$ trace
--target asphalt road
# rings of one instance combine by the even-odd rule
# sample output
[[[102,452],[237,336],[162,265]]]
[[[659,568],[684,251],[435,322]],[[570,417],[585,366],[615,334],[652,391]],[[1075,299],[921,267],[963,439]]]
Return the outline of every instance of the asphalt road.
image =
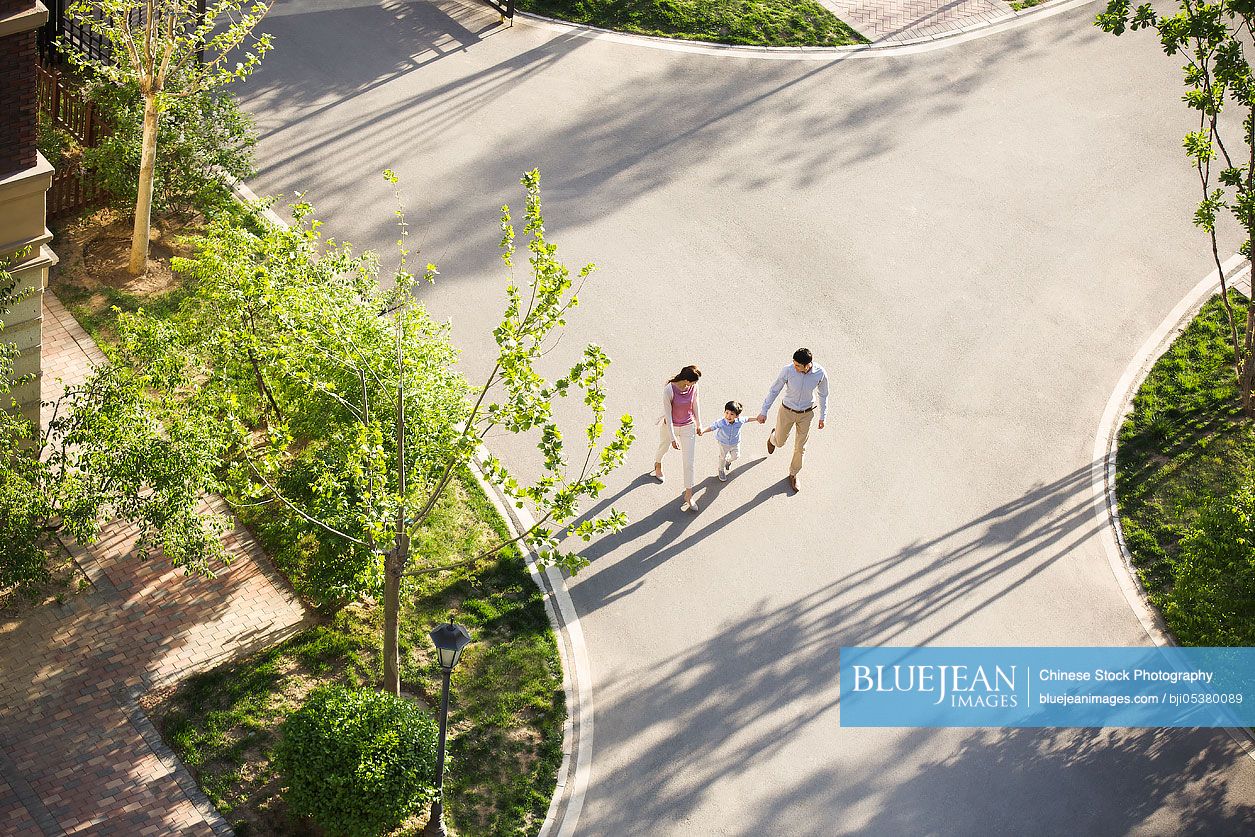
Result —
[[[521,206],[520,173],[542,168],[548,233],[570,264],[599,263],[555,362],[595,339],[612,355],[611,410],[637,416],[641,438],[607,496],[633,523],[588,551],[594,563],[570,582],[591,654],[597,722],[593,773],[581,835],[1236,834],[1255,830],[1255,764],[1221,731],[1097,730],[863,730],[838,727],[837,647],[872,644],[1123,645],[1149,642],[1107,567],[1091,502],[1089,472],[1097,421],[1130,356],[1178,300],[1210,269],[1202,237],[1188,222],[1197,187],[1179,146],[1190,122],[1180,102],[1179,60],[1163,58],[1150,34],[1111,38],[1090,26],[1097,4],[927,54],[832,61],[779,61],[667,51],[524,26],[498,30],[495,17],[449,3],[282,0],[266,24],[278,47],[240,92],[262,131],[258,193],[306,192],[333,235],[391,256],[393,199],[380,171],[399,172],[415,237],[442,274],[424,301],[452,325],[469,376],[485,371],[505,276],[497,256],[499,205]],[[715,482],[713,442],[699,443],[700,515],[680,511],[677,457],[665,487],[649,483],[660,383],[685,363],[701,364],[704,417],[735,397],[754,413],[773,377],[799,344],[810,345],[834,382],[828,429],[813,432],[800,495],[788,495],[785,456],[765,457],[765,427],[746,428],[743,461],[728,484]],[[492,447],[523,473],[534,462],[526,443],[498,437]]]

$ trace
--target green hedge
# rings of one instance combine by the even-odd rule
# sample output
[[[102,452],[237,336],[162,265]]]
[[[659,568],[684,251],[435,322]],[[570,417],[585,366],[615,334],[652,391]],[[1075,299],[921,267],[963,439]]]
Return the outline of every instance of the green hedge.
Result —
[[[304,705],[283,724],[281,742],[275,757],[287,787],[284,797],[293,814],[309,817],[329,834],[350,837],[371,837],[388,833],[432,798],[438,733],[437,722],[409,701],[370,689],[353,690],[334,685],[311,692]]]

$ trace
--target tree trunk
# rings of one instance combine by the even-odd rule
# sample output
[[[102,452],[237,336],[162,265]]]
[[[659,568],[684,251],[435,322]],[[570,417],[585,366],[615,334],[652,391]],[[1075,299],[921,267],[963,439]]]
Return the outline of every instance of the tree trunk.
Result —
[[[259,362],[253,349],[249,347],[247,354],[255,375],[255,382],[260,394],[269,405],[278,421],[282,422],[284,418],[271,389],[266,383],[261,371]],[[265,410],[263,405],[263,421],[265,418]]]
[[[141,160],[129,268],[130,274],[137,276],[145,273],[148,254],[153,186],[157,142],[158,120],[157,100],[155,94],[145,94]]]
[[[1244,413],[1248,418],[1255,418],[1255,300],[1248,304],[1247,318],[1243,346],[1244,351],[1239,363],[1239,393]]]
[[[389,551],[385,560],[383,653],[384,670],[383,690],[399,697],[400,693],[399,674],[399,601],[402,569],[399,550]]]

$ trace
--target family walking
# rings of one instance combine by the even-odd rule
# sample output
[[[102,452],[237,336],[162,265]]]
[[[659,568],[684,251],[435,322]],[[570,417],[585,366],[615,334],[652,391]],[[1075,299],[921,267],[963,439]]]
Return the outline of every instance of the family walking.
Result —
[[[722,481],[726,481],[735,460],[739,457],[741,431],[744,424],[754,422],[764,424],[772,404],[783,393],[775,423],[767,441],[768,455],[783,446],[792,431],[795,445],[789,467],[789,482],[794,493],[800,490],[799,479],[805,448],[816,409],[819,413],[818,430],[825,426],[829,389],[827,376],[823,368],[814,363],[810,349],[800,348],[793,354],[792,363],[783,368],[769,390],[757,418],[742,417],[743,408],[740,402],[732,399],[725,404],[722,418],[704,428],[700,416],[698,385],[702,372],[695,364],[685,367],[664,386],[659,446],[655,458],[653,476],[660,482],[665,481],[661,463],[670,448],[681,451],[683,465],[684,511],[698,512],[694,496],[696,437],[711,433],[715,435],[718,449],[717,476]]]

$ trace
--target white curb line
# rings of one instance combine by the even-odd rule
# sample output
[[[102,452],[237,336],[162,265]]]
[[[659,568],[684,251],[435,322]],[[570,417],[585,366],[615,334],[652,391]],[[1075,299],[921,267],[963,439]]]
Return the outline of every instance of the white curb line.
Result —
[[[531,549],[520,539],[519,545],[533,580],[543,593],[546,610],[555,634],[562,663],[564,688],[568,712],[563,735],[563,760],[558,772],[557,785],[538,837],[571,837],[575,832],[590,780],[593,733],[592,685],[587,651],[578,616],[560,570],[551,566],[541,570]],[[481,471],[483,460],[489,456],[487,449],[481,445],[472,473],[514,536],[533,527],[536,523],[527,508],[512,505],[496,485],[488,482]],[[560,828],[553,834],[556,822]]]
[[[229,178],[236,199],[247,205],[256,205],[260,203],[260,198],[243,182]],[[264,218],[281,229],[290,229],[290,224],[273,211],[273,207],[266,207],[260,212]]]
[[[1133,564],[1133,560],[1125,542],[1118,514],[1115,482],[1119,429],[1131,407],[1133,397],[1157,361],[1210,297],[1220,289],[1220,274],[1213,270],[1192,289],[1164,319],[1133,357],[1114,389],[1098,426],[1092,451],[1091,482],[1095,514],[1106,533],[1101,537],[1109,566],[1129,606],[1154,644],[1161,647],[1176,645],[1157,610],[1151,606]],[[1246,279],[1246,294],[1250,294],[1250,266],[1241,255],[1235,254],[1221,265],[1230,288]],[[1251,759],[1255,761],[1255,736],[1246,728],[1231,728],[1225,730]]]

